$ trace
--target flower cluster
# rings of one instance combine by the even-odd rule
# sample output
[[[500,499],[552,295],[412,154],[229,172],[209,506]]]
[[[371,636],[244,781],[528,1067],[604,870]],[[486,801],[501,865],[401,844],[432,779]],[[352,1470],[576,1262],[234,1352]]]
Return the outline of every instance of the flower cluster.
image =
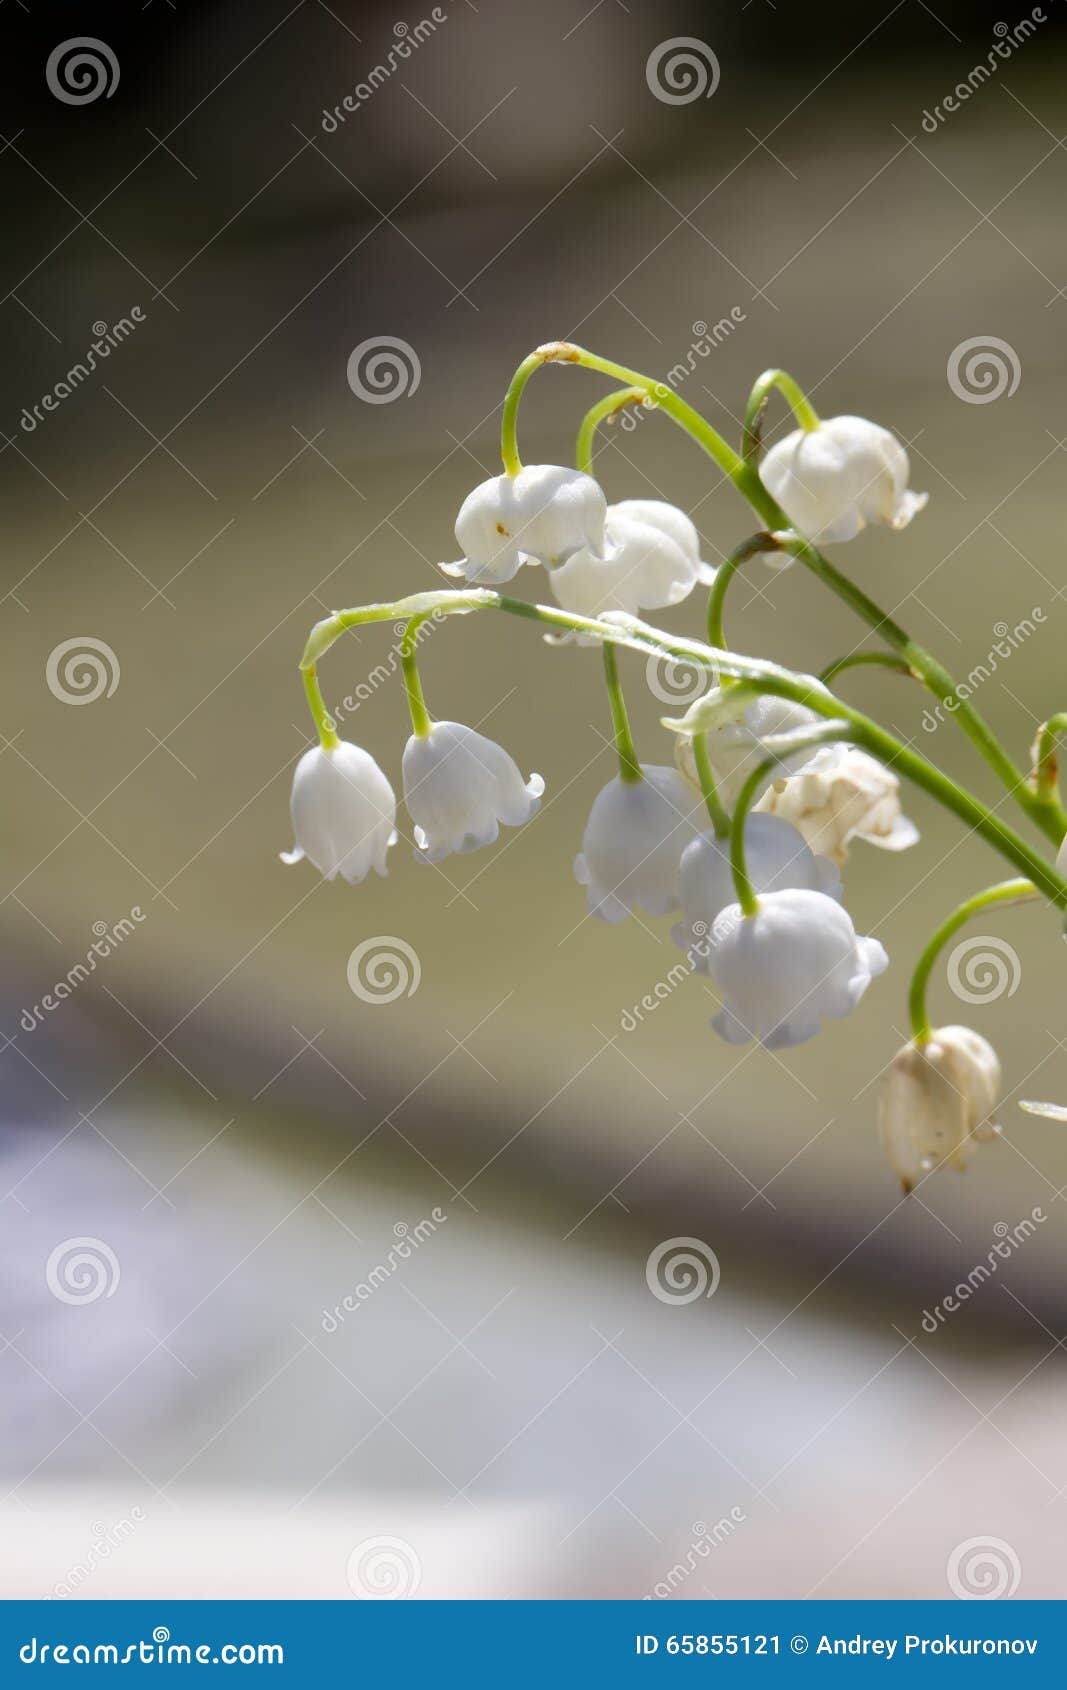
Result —
[[[907,774],[1028,875],[979,893],[948,918],[921,956],[911,988],[912,1038],[890,1063],[881,1086],[880,1131],[887,1157],[906,1192],[940,1165],[962,1168],[978,1143],[994,1137],[1001,1068],[989,1042],[968,1028],[930,1026],[924,1001],[931,968],[947,940],[976,910],[1041,894],[1067,908],[1067,848],[1050,864],[954,781],[831,691],[829,680],[856,662],[882,662],[933,688],[944,688],[947,673],[821,555],[818,546],[851,541],[873,523],[900,531],[923,509],[927,496],[910,490],[907,452],[888,429],[853,415],[820,420],[792,378],[771,370],[752,388],[740,455],[671,390],[579,348],[552,342],[521,364],[504,403],[503,473],[480,484],[463,501],[454,528],[463,557],[440,567],[462,587],[333,614],[313,629],[301,666],[320,741],[296,766],[291,807],[295,844],[286,862],[307,858],[325,876],[359,884],[372,869],[382,875],[396,835],[397,802],[391,782],[368,751],[338,739],[318,689],[317,662],[347,626],[399,617],[407,628],[402,659],[413,730],[402,758],[404,796],[418,858],[431,862],[495,842],[501,826],[520,827],[536,814],[545,787],[539,774],[525,780],[508,752],[469,726],[429,716],[415,664],[418,628],[427,617],[493,608],[541,621],[554,643],[601,646],[619,769],[593,802],[573,869],[591,916],[608,923],[678,915],[670,936],[717,989],[722,1004],[710,1025],[729,1044],[757,1041],[769,1049],[799,1045],[854,1009],[889,962],[880,940],[858,934],[844,903],[843,869],[857,843],[902,852],[919,838],[900,801],[900,773]],[[661,407],[715,459],[758,513],[764,527],[713,567],[690,515],[659,499],[629,498],[610,505],[591,469],[595,427],[636,398]],[[861,614],[892,649],[842,658],[819,680],[731,650],[723,632],[723,599],[738,567],[759,560],[777,567],[799,561]],[[584,365],[628,384],[589,413],[579,435],[578,466],[521,465],[514,432],[519,396],[532,371],[555,360]],[[674,736],[674,762],[644,763],[634,748],[618,670],[619,650],[704,665],[717,679],[681,719],[663,721]],[[961,725],[1052,844],[1067,836],[1067,820],[1055,784],[1054,741],[1067,719],[1054,717],[1041,730],[1028,783],[970,705],[960,707]],[[708,644],[668,635],[640,619],[643,613],[677,606],[707,587]],[[800,426],[764,452],[763,413],[775,387],[787,397]],[[531,604],[495,590],[540,565],[555,605]]]

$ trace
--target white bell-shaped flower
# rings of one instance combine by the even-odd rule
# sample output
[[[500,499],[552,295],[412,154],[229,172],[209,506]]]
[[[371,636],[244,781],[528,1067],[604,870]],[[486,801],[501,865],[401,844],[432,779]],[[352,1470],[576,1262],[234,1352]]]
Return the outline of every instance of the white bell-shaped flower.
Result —
[[[908,490],[909,464],[905,448],[890,431],[861,417],[843,416],[823,420],[814,430],[796,429],[768,450],[758,469],[762,482],[800,532],[817,543],[846,541],[855,537],[869,523],[885,524],[895,529],[904,528],[925,505],[929,495]]]
[[[720,794],[729,805],[735,800],[746,780],[772,752],[774,738],[819,726],[822,719],[806,706],[771,695],[761,695],[746,707],[741,717],[712,730],[708,735],[708,755]],[[695,791],[701,791],[691,738],[683,733],[675,736],[675,762]],[[806,768],[821,751],[828,751],[831,758],[841,755],[843,747],[831,746],[794,754],[781,762],[779,779]]]
[[[290,804],[295,843],[292,851],[281,853],[282,860],[290,865],[306,858],[330,881],[339,874],[351,884],[360,884],[371,869],[384,877],[388,848],[396,843],[396,799],[390,782],[370,754],[353,743],[342,742],[332,749],[317,746],[301,756],[295,771]]]
[[[671,767],[643,766],[641,781],[623,781],[618,775],[603,788],[593,803],[583,838],[583,851],[575,858],[574,871],[578,883],[586,887],[588,913],[611,923],[622,921],[636,906],[656,917],[677,907],[679,865],[682,852],[696,831],[695,818],[703,814],[679,773]]]
[[[879,1099],[879,1132],[891,1166],[906,1194],[928,1173],[945,1164],[961,1171],[979,1143],[996,1137],[1001,1130],[992,1118],[1001,1097],[1001,1068],[995,1050],[982,1036],[964,1026],[936,1028],[926,1043],[911,1042],[900,1049],[883,1077]]]
[[[717,916],[738,899],[730,866],[730,840],[703,833],[684,847],[679,868],[679,895],[685,918],[672,929],[672,940],[691,957],[694,969],[707,973],[710,951],[709,937]],[[796,828],[778,817],[750,812],[745,823],[745,854],[748,876],[757,895],[789,888],[818,891],[838,900],[842,894],[842,882],[835,864],[814,854]]]
[[[702,559],[700,537],[695,524],[687,513],[665,501],[652,499],[627,499],[612,504],[608,509],[608,521],[623,519],[640,522],[658,529],[669,537],[681,549],[688,559],[697,580],[709,586],[715,578],[716,568]]]
[[[843,1018],[856,1006],[872,979],[885,970],[888,960],[882,945],[872,938],[858,937],[848,914],[839,903],[823,892],[800,889],[775,891],[760,897],[757,913],[744,917],[738,904],[731,905],[716,918],[710,936],[708,972],[720,991],[724,1006],[710,1024],[729,1043],[742,1044],[754,1038],[770,1049],[799,1044],[817,1035],[823,1017]]]
[[[421,856],[434,863],[450,854],[471,851],[497,840],[500,825],[519,826],[536,814],[545,785],[536,773],[525,783],[515,762],[503,748],[468,726],[440,720],[424,735],[411,735],[403,755],[403,778],[405,802],[414,824],[414,836]]]
[[[482,585],[499,585],[513,578],[525,561],[559,566],[583,547],[596,557],[604,555],[606,502],[602,489],[591,476],[553,464],[523,467],[514,477],[503,474],[480,484],[465,499],[456,521],[456,538],[465,555],[458,563],[441,565],[445,572]]]
[[[759,799],[758,810],[788,820],[798,829],[815,852],[840,864],[847,861],[849,843],[855,838],[885,850],[901,851],[916,843],[920,835],[914,823],[902,813],[899,780],[884,764],[853,746],[821,748],[800,772],[773,784]]]
[[[645,610],[666,608],[682,602],[699,582],[712,580],[715,572],[700,560],[697,531],[685,513],[661,502],[633,500],[608,507],[603,558],[584,547],[549,575],[554,595],[562,607],[573,614],[595,617],[614,610],[636,615]]]

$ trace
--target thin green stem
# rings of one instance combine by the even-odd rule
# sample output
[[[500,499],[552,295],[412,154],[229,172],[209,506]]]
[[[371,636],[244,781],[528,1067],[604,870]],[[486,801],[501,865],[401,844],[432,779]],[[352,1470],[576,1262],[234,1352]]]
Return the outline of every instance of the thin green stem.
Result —
[[[618,757],[620,779],[625,783],[636,783],[643,778],[631,733],[628,716],[618,671],[617,654],[613,645],[605,643],[603,647],[603,663]]]
[[[567,342],[553,342],[538,348],[519,365],[505,395],[501,428],[501,449],[505,473],[514,476],[522,467],[517,444],[517,419],[519,403],[526,385],[533,374],[547,363],[564,362],[599,372],[642,392],[647,399],[664,410],[697,441],[727,475],[734,479],[744,467],[740,457],[704,418],[665,383]]]
[[[693,748],[696,771],[710,820],[716,837],[725,838],[730,832],[730,816],[719,794],[711,764],[708,748],[708,732],[700,732],[693,736]]]
[[[1040,726],[1032,748],[1032,766],[1031,780],[1034,794],[1041,803],[1061,808],[1060,801],[1056,747],[1058,737],[1067,730],[1067,713],[1062,712],[1054,715]]]
[[[933,1031],[927,1008],[926,996],[932,970],[942,950],[957,932],[973,915],[994,905],[1028,901],[1038,896],[1038,890],[1029,879],[1015,879],[988,887],[960,904],[936,930],[920,955],[912,977],[909,993],[909,1012],[914,1041],[921,1046],[930,1040]]]
[[[637,618],[609,622],[575,615],[554,607],[513,599],[486,588],[429,591],[393,602],[373,604],[333,613],[312,627],[301,662],[302,670],[311,668],[347,628],[417,615],[434,616],[494,609],[554,628],[590,635],[610,644],[696,663],[721,675],[746,682],[750,695],[762,693],[793,699],[823,717],[848,721],[850,741],[915,783],[963,821],[1029,879],[1059,909],[1067,908],[1067,880],[1037,854],[1030,844],[964,788],[872,720],[843,702],[812,676],[799,675],[776,664],[678,636],[670,636]]]
[[[820,422],[819,416],[798,383],[782,369],[769,369],[760,376],[754,385],[746,407],[742,438],[742,454],[746,462],[753,463],[758,460],[761,447],[762,419],[771,395],[775,389],[781,392],[793,411],[797,421],[806,432],[816,429]]]
[[[767,779],[781,764],[782,758],[771,756],[760,762],[744,782],[734,808],[730,832],[730,859],[735,888],[743,914],[747,917],[757,913],[759,903],[747,869],[744,834],[749,814]],[[842,740],[841,724],[829,725],[821,729],[816,729],[791,744],[788,753],[790,757],[825,744]]]
[[[425,617],[415,616],[407,622],[401,642],[400,653],[407,701],[414,735],[419,738],[427,737],[433,723],[426,706],[416,656],[418,634]]]
[[[316,665],[312,663],[302,669],[305,690],[309,706],[318,734],[321,747],[328,751],[336,750],[341,743],[324,701],[318,679]]]
[[[624,408],[645,403],[647,395],[643,388],[625,387],[610,394],[591,407],[582,420],[577,437],[575,458],[576,468],[589,475],[593,475],[593,450],[595,433],[601,423],[611,418]]]
[[[778,543],[770,533],[759,533],[746,540],[729,555],[717,568],[715,578],[710,590],[707,609],[707,631],[709,644],[718,647],[725,647],[726,643],[723,618],[726,593],[739,568],[748,560],[763,551],[774,551]]]
[[[971,706],[948,670],[930,653],[910,637],[904,629],[802,536],[778,533],[778,544],[797,558],[872,627],[942,702],[951,701],[961,726],[1019,804],[1051,840],[1056,838],[1058,821],[1051,818],[1047,808],[1026,785],[1025,777],[978,712]]]
[[[922,679],[906,660],[892,652],[859,652],[845,655],[829,665],[820,672],[819,679],[828,685],[839,675],[850,669],[863,666],[883,667],[900,673],[917,680]]]

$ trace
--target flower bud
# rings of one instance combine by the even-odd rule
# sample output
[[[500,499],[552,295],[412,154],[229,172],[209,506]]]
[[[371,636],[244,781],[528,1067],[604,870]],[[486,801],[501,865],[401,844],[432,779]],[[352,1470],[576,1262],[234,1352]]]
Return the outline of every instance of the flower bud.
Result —
[[[961,1172],[978,1143],[996,1137],[1002,1129],[991,1119],[1001,1092],[1001,1067],[994,1048],[982,1037],[964,1026],[936,1028],[926,1043],[909,1042],[898,1052],[883,1077],[879,1100],[879,1133],[889,1161],[906,1194],[926,1175],[946,1163]]]

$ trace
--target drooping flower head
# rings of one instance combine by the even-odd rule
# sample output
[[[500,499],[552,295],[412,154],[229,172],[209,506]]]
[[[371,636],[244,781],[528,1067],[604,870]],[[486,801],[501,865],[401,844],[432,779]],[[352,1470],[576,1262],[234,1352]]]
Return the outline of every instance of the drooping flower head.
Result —
[[[879,1099],[879,1131],[889,1162],[907,1194],[926,1174],[945,1164],[961,1171],[979,1143],[996,1137],[1001,1130],[992,1117],[1001,1096],[1001,1068],[995,1050],[982,1036],[964,1026],[949,1026],[933,1030],[931,1038],[922,1044],[912,1041],[898,1052],[883,1078]]]
[[[693,967],[707,974],[710,950],[707,939],[718,916],[737,899],[731,867],[729,839],[702,833],[685,847],[680,861],[679,890],[684,919],[671,930],[674,942],[694,958]],[[757,895],[789,888],[818,891],[838,900],[843,892],[840,876],[834,864],[814,854],[795,827],[775,816],[751,813],[746,818],[744,838],[746,866],[750,881]]]
[[[425,735],[411,735],[402,758],[405,802],[415,825],[415,837],[420,855],[435,863],[450,854],[470,851],[496,841],[500,825],[520,826],[538,811],[545,784],[536,773],[525,783],[515,762],[501,746],[463,724],[438,720]]]
[[[673,768],[643,765],[641,781],[625,781],[617,776],[602,789],[593,804],[583,838],[583,851],[575,858],[574,871],[578,883],[586,887],[588,913],[611,923],[622,921],[636,906],[657,917],[679,906],[678,879],[681,853],[697,831],[694,818],[702,814],[681,776]]]
[[[757,913],[746,917],[736,903],[723,910],[713,924],[708,952],[708,971],[723,997],[723,1008],[710,1024],[728,1043],[743,1044],[754,1038],[770,1049],[799,1044],[818,1034],[823,1017],[842,1018],[853,1010],[871,982],[889,964],[883,946],[872,938],[857,937],[851,918],[839,903],[823,892],[800,889],[770,892],[760,897]]]
[[[841,416],[824,420],[810,432],[799,428],[771,447],[759,466],[760,479],[796,528],[816,544],[851,540],[870,523],[885,524],[897,530],[907,525],[926,504],[929,495],[908,490],[909,466],[906,450],[890,431],[861,417]]]
[[[558,603],[573,614],[597,616],[613,610],[636,615],[642,610],[664,608],[683,602],[698,582],[710,582],[715,571],[700,559],[697,530],[685,513],[659,500],[630,500],[608,507],[603,558],[584,548],[551,573],[550,582]]]
[[[360,884],[371,869],[384,877],[387,851],[396,841],[396,799],[390,782],[370,754],[351,742],[342,742],[330,750],[317,745],[302,756],[295,770],[290,805],[295,841],[293,851],[280,854],[288,865],[307,858],[328,881],[339,874],[351,884]]]
[[[458,563],[441,566],[448,573],[484,585],[499,585],[513,578],[525,561],[558,566],[584,547],[596,557],[603,555],[606,499],[599,485],[591,476],[553,464],[523,467],[515,476],[503,474],[480,484],[465,498],[456,521],[456,538],[465,555]]]

